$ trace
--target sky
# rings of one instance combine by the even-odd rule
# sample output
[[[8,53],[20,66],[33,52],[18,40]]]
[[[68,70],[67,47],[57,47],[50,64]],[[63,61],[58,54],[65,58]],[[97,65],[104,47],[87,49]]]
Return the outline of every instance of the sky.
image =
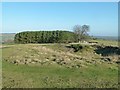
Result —
[[[118,3],[116,2],[3,2],[2,5],[2,33],[16,33],[24,31],[31,31],[50,30],[65,30],[72,31],[73,26],[76,25],[82,25],[86,24],[90,26],[90,30],[89,34],[95,36],[117,36],[118,34]]]

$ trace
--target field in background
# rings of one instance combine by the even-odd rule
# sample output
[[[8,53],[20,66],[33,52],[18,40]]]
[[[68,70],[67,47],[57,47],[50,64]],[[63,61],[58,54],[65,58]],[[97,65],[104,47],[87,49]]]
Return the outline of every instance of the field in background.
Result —
[[[13,43],[14,38],[15,34],[16,33],[3,33],[1,34],[0,32],[0,43]]]
[[[109,40],[116,40],[117,42],[118,38],[117,36],[93,36],[100,39]]]

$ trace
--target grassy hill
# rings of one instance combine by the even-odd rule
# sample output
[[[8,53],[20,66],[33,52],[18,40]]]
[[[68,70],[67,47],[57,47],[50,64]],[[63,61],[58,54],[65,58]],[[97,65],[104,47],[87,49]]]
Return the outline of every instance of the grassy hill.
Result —
[[[98,44],[93,45],[89,44],[86,44],[82,43],[78,45],[79,44],[73,44],[82,47],[76,52],[75,53],[75,48],[71,47],[72,43],[70,44],[23,44],[5,45],[1,48],[3,56],[2,61],[2,66],[3,72],[2,70],[3,76],[3,87],[6,88],[6,87],[13,88],[21,88],[19,87],[28,88],[56,88],[54,87],[61,88],[96,88],[117,88],[118,86],[118,66],[117,62],[120,49],[119,49],[117,45],[117,41],[113,42],[112,41],[98,40]]]

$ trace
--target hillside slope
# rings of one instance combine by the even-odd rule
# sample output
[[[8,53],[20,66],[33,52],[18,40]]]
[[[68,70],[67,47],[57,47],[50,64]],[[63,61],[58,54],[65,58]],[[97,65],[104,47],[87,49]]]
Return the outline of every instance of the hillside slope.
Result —
[[[113,54],[107,53],[107,55],[103,55],[104,52],[96,52],[96,51],[100,45],[80,45],[84,47],[77,52],[74,52],[74,49],[69,47],[72,44],[17,44],[15,45],[6,45],[3,49],[2,47],[3,59],[3,87],[15,87],[20,88],[18,87],[35,88],[56,87],[60,88],[61,87],[65,88],[66,87],[86,88],[88,87],[95,88],[93,87],[106,88],[117,88],[118,86],[118,69],[117,60],[119,53]],[[106,46],[101,47],[105,49]],[[117,48],[117,50],[120,48],[114,47],[112,48]]]

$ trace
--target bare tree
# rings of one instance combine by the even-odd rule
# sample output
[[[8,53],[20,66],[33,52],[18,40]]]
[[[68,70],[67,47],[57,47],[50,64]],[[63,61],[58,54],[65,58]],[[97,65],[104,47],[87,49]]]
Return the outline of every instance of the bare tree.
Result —
[[[88,33],[86,32],[90,31],[90,29],[88,25],[82,25],[84,26],[79,25],[75,25],[73,28],[73,30],[75,34],[76,41],[82,41],[86,39],[88,35]]]

